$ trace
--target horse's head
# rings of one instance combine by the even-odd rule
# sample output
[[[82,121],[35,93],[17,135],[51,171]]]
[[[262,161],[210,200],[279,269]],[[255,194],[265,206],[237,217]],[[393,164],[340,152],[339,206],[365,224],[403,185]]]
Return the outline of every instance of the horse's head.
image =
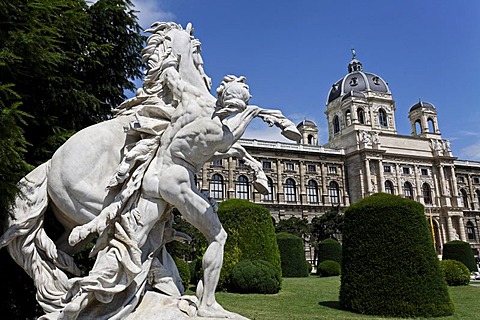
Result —
[[[145,30],[153,34],[147,40],[147,44],[145,48],[142,52],[142,59],[147,65],[146,76],[144,82],[144,90],[149,94],[154,94],[160,90],[162,85],[157,82],[162,71],[169,67],[175,67],[184,81],[186,81],[209,94],[211,84],[210,79],[205,73],[203,69],[203,61],[200,54],[200,42],[193,37],[193,29],[190,22],[185,30],[178,24],[171,22],[157,22],[153,24],[151,29]]]

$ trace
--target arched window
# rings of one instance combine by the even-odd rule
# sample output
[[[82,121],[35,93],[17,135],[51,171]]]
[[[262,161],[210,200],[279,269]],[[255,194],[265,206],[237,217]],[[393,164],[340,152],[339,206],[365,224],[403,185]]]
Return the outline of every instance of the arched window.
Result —
[[[309,180],[307,186],[307,192],[308,202],[311,203],[317,203],[319,202],[318,193],[318,185],[316,181],[314,180]]]
[[[468,221],[466,225],[466,228],[468,240],[471,240],[476,241],[475,229],[474,224],[470,221]]]
[[[388,122],[387,115],[384,109],[380,108],[382,109],[379,109],[378,113],[379,125],[383,127],[388,127]]]
[[[333,181],[332,180],[329,184],[329,195],[330,201],[332,204],[336,204],[340,203],[339,186],[337,182]]]
[[[461,199],[463,203],[460,204],[465,208],[468,208],[469,206],[468,196],[466,191],[464,189],[460,189],[460,193]]]
[[[436,127],[435,129],[435,125],[433,119],[429,118],[427,120],[429,130],[429,132],[434,133],[435,133]]]
[[[240,177],[239,175],[236,185],[236,198],[239,199],[249,199],[249,191],[248,178],[243,175],[241,175]]]
[[[392,194],[394,194],[394,187],[393,183],[389,180],[386,180],[384,186],[385,184],[385,193]]]
[[[210,187],[210,196],[214,199],[219,200],[223,200],[224,196],[223,185],[223,177],[219,174],[215,174],[211,176]]]
[[[268,194],[266,195],[262,195],[262,200],[265,201],[273,201],[273,182],[271,178],[269,177],[267,177],[268,185]]]
[[[422,129],[420,120],[416,120],[418,121],[415,121],[415,135],[418,135],[422,133]]]
[[[403,188],[403,194],[405,198],[409,199],[413,199],[413,189],[411,183],[407,181],[407,182],[404,183]]]
[[[422,193],[425,205],[426,204],[431,204],[433,203],[432,196],[431,188],[429,184],[428,183],[424,183],[422,186]]]
[[[351,123],[351,113],[350,109],[349,109],[345,111],[345,122],[347,125],[348,127]]]
[[[360,124],[365,124],[365,112],[362,108],[358,108],[357,111],[357,118]]]
[[[296,185],[295,180],[291,179],[293,178],[288,178],[285,183],[284,188],[285,200],[288,202],[296,202]]]
[[[308,135],[307,139],[307,143],[310,145],[315,145],[315,140],[313,135]]]
[[[334,134],[336,134],[340,132],[340,125],[339,118],[336,114],[333,119],[333,128]]]

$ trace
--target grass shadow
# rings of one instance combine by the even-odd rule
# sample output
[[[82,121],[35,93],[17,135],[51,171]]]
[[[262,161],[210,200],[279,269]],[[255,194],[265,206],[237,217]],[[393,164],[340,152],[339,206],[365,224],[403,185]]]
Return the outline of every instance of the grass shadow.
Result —
[[[343,310],[340,305],[340,302],[338,301],[320,301],[318,304],[322,306],[324,306],[333,309],[339,310]]]

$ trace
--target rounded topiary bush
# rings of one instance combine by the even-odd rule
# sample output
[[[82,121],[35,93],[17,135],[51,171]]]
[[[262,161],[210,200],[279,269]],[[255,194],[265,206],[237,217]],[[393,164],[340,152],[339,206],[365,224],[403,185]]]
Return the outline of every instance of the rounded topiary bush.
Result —
[[[340,303],[343,308],[365,314],[384,316],[411,317],[433,317],[452,315],[454,309],[434,248],[428,223],[424,213],[424,207],[417,202],[388,194],[376,194],[351,205],[345,212],[343,239],[342,270],[340,292]]]
[[[281,261],[282,275],[285,277],[308,277],[309,274],[307,261],[306,261],[305,257],[303,240],[299,237],[285,232],[281,232],[276,235],[279,251],[280,249]]]
[[[469,243],[458,240],[454,240],[446,243],[444,245],[442,257],[442,260],[456,260],[462,262],[469,270],[471,272],[477,271],[477,267],[474,255]]]
[[[318,263],[320,263],[327,260],[332,260],[341,263],[342,251],[342,246],[337,240],[329,238],[322,241],[318,244],[317,255],[318,253]]]
[[[281,279],[272,264],[263,260],[243,260],[238,262],[233,269],[232,274],[231,287],[232,291],[240,293],[250,293],[273,294],[279,292],[281,284]]]
[[[190,268],[188,264],[184,261],[181,259],[175,256],[174,261],[175,263],[182,281],[183,287],[184,285],[185,290],[188,289],[190,283],[191,277]]]
[[[462,262],[455,260],[441,260],[440,263],[441,268],[443,271],[446,281],[449,286],[465,286],[469,284],[470,280],[470,271]]]
[[[326,260],[322,262],[321,262],[318,267],[318,274],[322,277],[338,276],[341,272],[341,265],[336,261],[330,260]]]
[[[221,273],[219,284],[217,289],[229,289],[233,267],[240,261],[245,260],[264,260],[270,263],[275,271],[280,280],[282,275],[280,255],[275,236],[275,230],[269,210],[262,206],[252,203],[247,200],[237,199],[229,199],[219,204],[218,213],[219,218],[228,235],[224,253],[224,262]]]

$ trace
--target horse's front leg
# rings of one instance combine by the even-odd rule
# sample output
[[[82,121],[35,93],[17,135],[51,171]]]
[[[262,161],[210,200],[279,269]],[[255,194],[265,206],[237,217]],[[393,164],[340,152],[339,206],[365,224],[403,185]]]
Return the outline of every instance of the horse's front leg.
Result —
[[[268,180],[263,170],[262,164],[249,154],[246,149],[237,142],[230,147],[230,149],[226,152],[216,152],[210,161],[232,157],[243,160],[248,167],[253,170],[254,174],[254,181],[253,183],[256,190],[262,194],[267,195],[270,189],[268,185]]]
[[[297,142],[301,140],[301,135],[294,123],[284,116],[281,111],[277,110],[264,109],[260,109],[258,116],[259,117],[270,126],[274,125],[282,129],[282,135],[289,139]]]

